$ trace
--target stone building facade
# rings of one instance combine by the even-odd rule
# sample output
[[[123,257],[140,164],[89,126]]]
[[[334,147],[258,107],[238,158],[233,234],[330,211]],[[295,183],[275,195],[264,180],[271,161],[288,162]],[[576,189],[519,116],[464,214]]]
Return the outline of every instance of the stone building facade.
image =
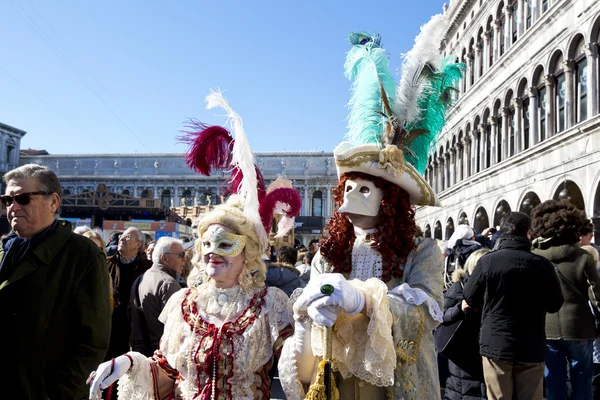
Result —
[[[3,175],[7,172],[17,167],[19,163],[20,144],[21,140],[26,133],[25,131],[13,127],[2,123],[0,123],[0,174]]]
[[[509,211],[530,212],[534,206],[547,199],[569,199],[595,219],[596,226],[600,227],[600,75],[599,66],[600,20],[600,2],[593,0],[453,0],[445,11],[452,21],[440,46],[444,55],[455,55],[468,66],[464,78],[460,83],[457,103],[450,112],[446,128],[429,158],[426,178],[440,196],[442,208],[419,208],[416,219],[426,235],[447,241],[457,224],[470,223],[478,232],[489,226],[497,226],[502,215]]]
[[[170,207],[215,205],[220,203],[220,189],[228,176],[227,171],[221,171],[209,177],[199,175],[188,168],[181,153],[163,154],[124,154],[30,155],[21,155],[20,164],[34,163],[47,166],[57,173],[63,187],[63,195],[71,195],[83,192],[96,190],[99,184],[105,184],[109,191],[141,198],[161,199],[162,203]],[[338,182],[332,153],[310,151],[308,152],[268,152],[255,154],[257,164],[261,170],[267,185],[279,175],[285,175],[291,180],[303,199],[302,211],[297,221],[297,236],[305,243],[314,238],[320,238],[324,222],[332,215],[334,204],[332,190]],[[313,229],[302,230],[307,220],[314,224]],[[315,216],[319,223],[314,225]]]

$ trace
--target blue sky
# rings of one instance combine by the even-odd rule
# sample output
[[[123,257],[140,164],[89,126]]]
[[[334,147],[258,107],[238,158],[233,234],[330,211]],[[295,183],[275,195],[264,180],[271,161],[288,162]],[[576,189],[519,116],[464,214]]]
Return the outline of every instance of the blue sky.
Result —
[[[395,71],[401,64],[400,55],[410,49],[421,25],[442,10],[443,0],[404,0],[371,2],[311,0],[228,1],[176,0],[172,1],[136,0],[69,1],[5,0],[0,3],[0,122],[28,131],[20,148],[46,149],[50,154],[180,152],[186,150],[175,139],[187,118],[194,117],[211,124],[223,124],[219,111],[205,109],[204,99],[210,88],[222,88],[232,106],[242,117],[253,151],[306,150],[332,151],[345,132],[350,83],[343,77],[343,62],[350,45],[344,39],[352,31],[379,32],[391,57],[390,68]]]

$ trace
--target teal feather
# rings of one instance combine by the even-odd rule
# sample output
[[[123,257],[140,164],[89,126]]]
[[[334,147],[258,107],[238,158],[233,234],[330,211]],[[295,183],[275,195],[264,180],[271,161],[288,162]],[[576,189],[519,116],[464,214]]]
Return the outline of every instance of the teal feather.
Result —
[[[435,71],[426,68],[426,74],[424,78],[427,82],[427,86],[418,101],[420,112],[419,116],[411,125],[406,127],[407,131],[423,130],[427,132],[420,135],[407,145],[405,149],[405,159],[415,167],[423,175],[427,165],[427,159],[430,148],[435,145],[436,140],[446,121],[446,113],[455,97],[453,95],[459,81],[462,77],[465,69],[464,64],[456,63],[453,58],[449,57],[443,60],[439,70]]]
[[[395,91],[395,82],[389,70],[389,57],[384,49],[380,48],[380,39],[378,35],[370,36],[364,33],[353,33],[348,38],[349,42],[355,44],[347,55],[345,65],[345,76],[353,81],[351,98],[349,103],[350,113],[348,119],[348,131],[345,138],[354,145],[373,143],[381,144],[385,126],[385,118],[377,112],[384,112],[382,102],[380,87],[380,80],[387,94],[389,102],[393,104]]]

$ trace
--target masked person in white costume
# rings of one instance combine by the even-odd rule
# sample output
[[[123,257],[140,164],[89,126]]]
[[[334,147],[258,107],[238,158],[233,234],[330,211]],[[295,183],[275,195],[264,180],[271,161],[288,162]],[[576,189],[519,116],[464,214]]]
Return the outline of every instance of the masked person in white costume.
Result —
[[[208,174],[212,168],[231,168],[233,172],[229,188],[234,194],[223,204],[217,206],[202,218],[198,226],[199,239],[196,243],[196,250],[201,256],[199,269],[194,272],[200,275],[201,286],[181,290],[170,298],[158,319],[165,325],[159,348],[150,359],[137,352],[130,352],[102,364],[89,377],[91,399],[99,399],[102,391],[119,379],[118,398],[122,400],[175,399],[189,400],[244,399],[268,399],[270,395],[269,371],[282,347],[284,340],[292,335],[292,321],[286,306],[289,297],[279,289],[265,286],[266,270],[262,258],[268,244],[267,237],[276,208],[283,214],[284,226],[280,226],[279,233],[285,232],[300,209],[301,199],[288,180],[278,179],[266,189],[258,172],[239,117],[229,106],[221,93],[214,92],[206,98],[210,106],[218,105],[225,108],[232,122],[235,140],[225,128],[194,123],[188,163],[199,172]]]
[[[321,243],[320,251],[313,261],[310,281],[303,291],[297,290],[292,296],[295,329],[294,336],[286,341],[279,365],[280,377],[288,399],[304,399],[308,385],[315,382],[319,361],[324,353],[322,337],[326,327],[332,327],[332,368],[340,399],[438,399],[440,395],[436,354],[431,331],[442,321],[443,287],[442,275],[443,265],[442,255],[434,240],[416,238],[415,205],[439,206],[439,201],[422,175],[430,146],[443,127],[445,110],[451,99],[450,93],[462,73],[462,67],[451,60],[442,60],[435,50],[446,25],[445,17],[437,16],[423,27],[413,49],[405,56],[401,81],[397,90],[388,69],[388,57],[380,46],[380,37],[355,32],[348,39],[354,45],[346,59],[346,75],[354,81],[347,139],[333,151],[340,182],[333,193],[339,208],[327,225],[328,236]],[[307,398],[320,397],[313,394],[313,385]]]

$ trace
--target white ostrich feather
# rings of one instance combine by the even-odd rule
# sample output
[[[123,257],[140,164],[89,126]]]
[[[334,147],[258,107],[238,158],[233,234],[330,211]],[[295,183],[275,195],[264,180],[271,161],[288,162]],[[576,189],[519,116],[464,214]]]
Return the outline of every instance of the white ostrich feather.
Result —
[[[421,111],[418,105],[418,101],[427,85],[420,78],[424,66],[429,62],[435,69],[439,68],[442,60],[439,50],[442,37],[448,25],[448,20],[445,15],[439,14],[432,17],[430,21],[421,27],[420,33],[415,39],[415,43],[413,47],[410,51],[403,55],[403,61],[401,69],[401,79],[396,91],[396,100],[393,107],[396,118],[401,121],[405,121],[408,125],[418,117]]]
[[[258,182],[255,166],[255,160],[243,127],[243,123],[241,117],[232,109],[227,100],[219,89],[215,90],[211,89],[210,93],[206,97],[207,109],[212,109],[216,107],[222,107],[227,113],[227,118],[231,125],[231,132],[235,140],[232,151],[232,158],[231,165],[239,168],[243,174],[243,178],[239,188],[237,188],[237,192],[241,199],[245,215],[254,223],[256,232],[262,244],[268,243],[267,235],[262,224],[259,212],[259,203],[257,186]]]

